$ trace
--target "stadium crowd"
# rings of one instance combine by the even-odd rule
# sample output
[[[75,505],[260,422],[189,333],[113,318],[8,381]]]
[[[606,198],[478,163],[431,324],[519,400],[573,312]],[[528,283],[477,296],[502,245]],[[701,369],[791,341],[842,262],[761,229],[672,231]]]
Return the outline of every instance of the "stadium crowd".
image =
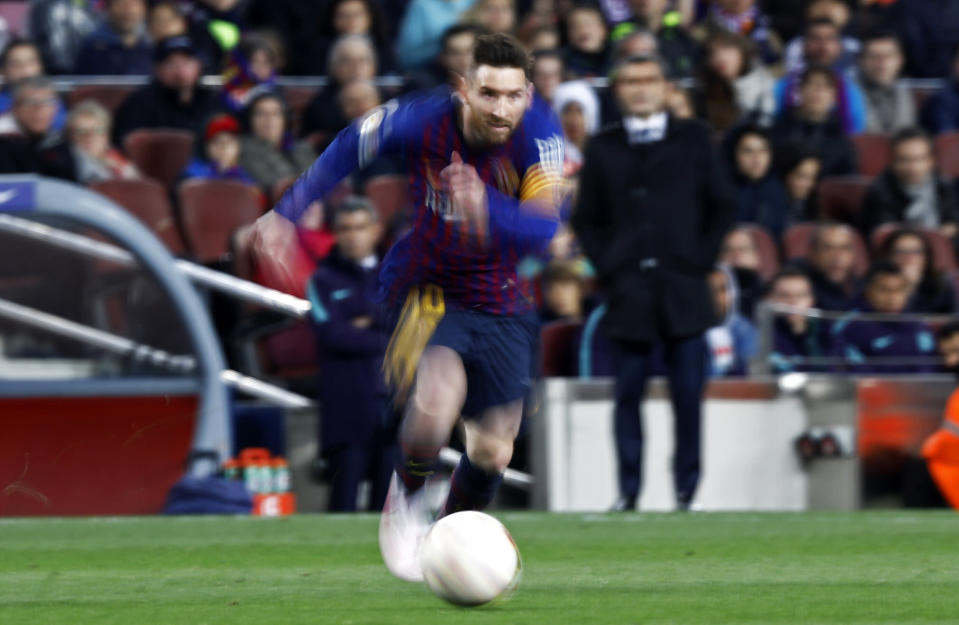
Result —
[[[341,129],[396,94],[453,84],[469,64],[472,41],[484,31],[513,33],[533,54],[532,79],[538,93],[558,114],[566,140],[565,174],[574,188],[589,137],[620,115],[605,82],[613,63],[634,54],[658,54],[672,72],[668,111],[677,118],[698,118],[709,125],[734,196],[738,226],[726,236],[712,284],[719,322],[707,337],[709,366],[714,375],[744,375],[755,361],[764,302],[794,307],[771,321],[772,346],[764,366],[774,371],[806,370],[907,372],[928,371],[935,346],[933,328],[913,319],[893,324],[870,313],[955,313],[956,307],[957,177],[959,173],[959,3],[942,0],[602,0],[590,3],[553,0],[33,0],[21,24],[6,23],[0,66],[0,173],[36,172],[85,184],[121,202],[119,180],[144,194],[159,189],[176,226],[161,237],[174,252],[217,263],[238,249],[231,270],[270,282],[242,257],[243,240],[232,233],[271,205]],[[547,253],[522,261],[519,272],[540,304],[542,322],[576,324],[572,346],[549,371],[570,375],[608,374],[594,273],[578,244],[567,215]],[[404,224],[402,164],[381,159],[348,180],[313,215],[314,232],[304,234],[306,271],[302,285],[279,285],[302,295],[313,267],[330,253],[336,240],[333,210],[346,196],[366,195],[378,211],[381,250]],[[223,232],[196,232],[186,214],[203,185],[210,211],[234,212],[238,196],[221,190],[243,186],[251,210],[224,218]],[[148,76],[146,85],[117,89],[77,76]],[[286,77],[325,78],[311,94],[292,87]],[[935,88],[916,89],[911,79],[939,79]],[[69,89],[58,88],[58,75],[72,75]],[[812,307],[830,312],[820,316],[801,314]]]

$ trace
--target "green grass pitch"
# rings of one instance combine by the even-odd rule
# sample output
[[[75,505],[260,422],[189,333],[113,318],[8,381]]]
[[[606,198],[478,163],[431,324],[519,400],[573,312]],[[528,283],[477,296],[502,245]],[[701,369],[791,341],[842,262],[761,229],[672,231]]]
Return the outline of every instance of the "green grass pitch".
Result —
[[[0,625],[294,624],[378,625],[483,624],[522,625],[584,624],[862,624],[959,623],[959,516],[951,512],[888,512],[765,514],[666,514],[558,515],[508,512],[496,515],[511,529],[524,557],[524,576],[511,599],[475,609],[449,607],[420,586],[393,580],[379,560],[375,516],[299,516],[281,519],[231,518],[0,519]]]

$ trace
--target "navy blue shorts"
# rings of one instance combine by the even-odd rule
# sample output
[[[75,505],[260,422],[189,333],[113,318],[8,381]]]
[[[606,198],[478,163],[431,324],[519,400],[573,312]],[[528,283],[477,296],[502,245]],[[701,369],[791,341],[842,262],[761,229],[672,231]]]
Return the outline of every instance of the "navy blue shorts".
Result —
[[[465,418],[476,418],[489,408],[509,403],[526,396],[531,386],[532,361],[539,326],[535,315],[496,315],[475,311],[447,311],[427,344],[448,347],[458,353],[463,362],[467,378],[467,393],[462,413]]]

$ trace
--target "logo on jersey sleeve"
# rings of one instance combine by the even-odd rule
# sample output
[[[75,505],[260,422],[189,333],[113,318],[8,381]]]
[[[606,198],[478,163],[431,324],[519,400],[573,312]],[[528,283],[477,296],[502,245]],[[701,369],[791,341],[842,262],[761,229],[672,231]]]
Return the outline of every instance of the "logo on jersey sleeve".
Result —
[[[384,138],[389,130],[389,118],[398,108],[398,101],[390,100],[385,104],[375,108],[368,112],[359,123],[358,159],[359,167],[362,168],[370,164],[378,156]],[[388,125],[380,131],[385,121]]]
[[[542,139],[538,138],[534,139],[538,152],[538,158],[541,170],[544,175],[548,177],[555,177],[558,179],[562,177],[563,166],[564,162],[564,139],[555,133],[546,139]]]

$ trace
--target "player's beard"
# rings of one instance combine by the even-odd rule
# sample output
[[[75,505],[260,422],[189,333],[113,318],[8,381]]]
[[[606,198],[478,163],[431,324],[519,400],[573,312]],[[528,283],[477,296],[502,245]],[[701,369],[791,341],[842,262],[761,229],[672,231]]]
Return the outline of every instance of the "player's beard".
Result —
[[[495,116],[481,113],[470,107],[470,122],[476,136],[484,145],[501,145],[506,143],[511,137],[515,129],[515,125],[509,121]],[[504,126],[504,128],[499,132],[494,126]]]

